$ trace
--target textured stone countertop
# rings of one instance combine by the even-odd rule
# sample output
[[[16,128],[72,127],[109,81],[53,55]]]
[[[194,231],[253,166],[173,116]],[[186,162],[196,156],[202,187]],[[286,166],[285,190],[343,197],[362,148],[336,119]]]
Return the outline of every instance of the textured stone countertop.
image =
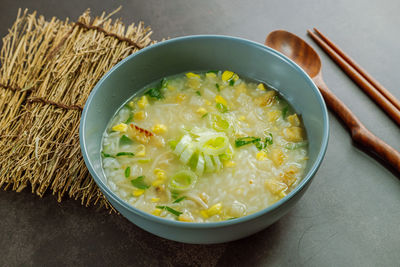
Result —
[[[121,216],[108,213],[95,207],[83,208],[78,201],[66,199],[61,204],[50,194],[40,198],[31,194],[29,188],[20,194],[0,190],[0,266],[126,266],[196,266],[200,265],[259,266],[400,266],[400,184],[399,175],[393,173],[353,145],[350,136],[335,116],[330,112],[331,135],[325,160],[306,194],[288,214],[267,229],[247,238],[233,242],[215,245],[188,245],[161,239],[140,229]],[[320,1],[316,0],[293,1],[271,0],[240,1],[236,0],[206,1],[173,0],[169,1],[121,1],[99,1],[77,0],[63,1],[25,0],[0,0],[0,35],[4,36],[15,19],[18,7],[26,7],[48,17],[76,19],[88,6],[96,16],[103,10],[110,11],[123,4],[123,8],[118,15],[127,23],[142,20],[154,30],[153,39],[195,34],[220,34],[237,36],[263,43],[266,34],[275,29],[286,29],[304,38],[316,47],[323,61],[323,72],[326,82],[333,92],[347,104],[368,128],[395,148],[400,151],[400,129],[316,46],[306,34],[307,29],[317,27],[331,38],[396,96],[400,99],[400,33],[400,2],[396,0],[369,1],[355,0]]]

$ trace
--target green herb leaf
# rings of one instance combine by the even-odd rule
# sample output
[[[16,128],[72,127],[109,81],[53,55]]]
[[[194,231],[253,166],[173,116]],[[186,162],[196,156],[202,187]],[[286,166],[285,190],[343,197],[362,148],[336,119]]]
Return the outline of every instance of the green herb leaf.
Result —
[[[127,123],[133,122],[134,114],[131,112],[128,118],[125,122],[125,124],[129,124]]]
[[[135,187],[139,189],[146,189],[150,187],[150,186],[145,183],[144,180],[145,176],[140,176],[135,179],[131,180],[131,184]]]
[[[128,137],[129,136],[123,135],[122,135],[119,141],[119,144],[120,146],[129,145],[133,143],[133,140]]]
[[[289,108],[289,107],[287,104],[282,110],[282,114],[283,118],[286,118],[288,114]]]
[[[201,92],[200,91],[196,91],[196,94],[199,96],[201,96]]]
[[[220,86],[217,82],[215,85],[218,91],[219,93],[220,91]]]
[[[171,191],[171,196],[173,199],[177,199],[180,193],[175,191]]]
[[[273,143],[273,137],[272,133],[269,133],[269,136],[266,137],[265,142],[265,146],[270,145],[274,144]]]
[[[225,113],[228,112],[228,108],[223,104],[222,103],[218,103],[217,102],[216,107],[221,113]]]
[[[235,145],[236,147],[240,147],[248,144],[260,142],[261,140],[261,138],[255,137],[242,137],[235,140]]]
[[[167,206],[156,206],[157,208],[166,210],[176,216],[179,216],[183,213]]]
[[[129,166],[125,169],[124,174],[126,178],[129,178],[130,177],[131,171],[130,167]]]
[[[166,87],[168,83],[166,79],[164,77],[157,86],[157,87],[149,89],[145,94],[150,96],[151,97],[155,98],[158,100],[162,99],[164,98],[164,94],[163,89],[166,88]]]
[[[109,154],[105,153],[102,151],[101,154],[104,158],[110,157],[114,158],[115,157]]]
[[[120,152],[116,154],[117,157],[122,156],[130,156],[128,157],[134,156],[134,153],[130,152]]]
[[[235,81],[232,79],[229,80],[229,85],[232,86],[235,84]]]
[[[201,118],[205,118],[208,114],[209,113],[205,113],[204,116],[203,114]]]
[[[178,203],[187,198],[185,197],[187,196],[183,196],[179,198],[172,202],[174,203]]]

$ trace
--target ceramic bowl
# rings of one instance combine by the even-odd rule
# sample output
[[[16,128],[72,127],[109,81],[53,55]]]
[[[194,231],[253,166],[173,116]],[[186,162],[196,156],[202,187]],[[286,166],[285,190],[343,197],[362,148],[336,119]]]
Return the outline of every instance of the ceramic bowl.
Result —
[[[323,159],[327,147],[329,131],[327,109],[321,94],[308,75],[295,63],[280,53],[261,44],[239,38],[224,36],[201,35],[182,37],[164,41],[146,48],[124,59],[109,71],[97,84],[91,93],[85,105],[80,122],[80,144],[85,163],[98,186],[114,207],[129,220],[146,231],[165,238],[186,243],[218,243],[238,239],[255,233],[267,227],[286,214],[289,210],[302,196],[310,184]],[[163,77],[190,71],[215,70],[213,69],[234,71],[240,76],[268,83],[278,90],[303,118],[309,142],[309,158],[304,177],[297,187],[281,200],[258,212],[238,219],[212,223],[188,223],[164,219],[137,209],[125,202],[108,187],[102,167],[100,156],[102,136],[110,120],[125,101],[146,85]]]

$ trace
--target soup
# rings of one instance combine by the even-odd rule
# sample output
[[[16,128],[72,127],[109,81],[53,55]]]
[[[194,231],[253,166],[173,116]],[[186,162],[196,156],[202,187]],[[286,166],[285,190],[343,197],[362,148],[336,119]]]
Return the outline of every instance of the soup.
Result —
[[[159,217],[186,222],[214,222],[242,217],[264,209],[288,194],[301,180],[307,160],[307,147],[306,134],[300,117],[277,92],[265,84],[243,79],[231,71],[210,71],[199,73],[191,72],[163,79],[143,89],[144,94],[136,95],[122,107],[118,111],[111,121],[103,136],[102,163],[109,187],[126,202],[139,209]]]

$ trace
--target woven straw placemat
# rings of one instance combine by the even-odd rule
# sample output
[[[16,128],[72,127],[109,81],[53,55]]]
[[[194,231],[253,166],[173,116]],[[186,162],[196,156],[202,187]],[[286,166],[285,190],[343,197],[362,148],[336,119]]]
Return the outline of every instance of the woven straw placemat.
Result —
[[[13,190],[18,192],[31,186],[32,192],[42,196],[49,191],[57,195],[58,202],[66,195],[79,200],[85,205],[96,204],[114,210],[101,192],[88,172],[80,152],[79,139],[79,124],[82,108],[92,89],[101,77],[117,63],[129,55],[153,43],[150,37],[152,31],[141,22],[137,25],[133,24],[126,27],[120,19],[113,20],[110,18],[117,10],[107,15],[103,13],[100,17],[91,18],[89,10],[83,13],[76,22],[61,21],[56,18],[46,21],[43,16],[37,16],[35,12],[29,14],[27,10],[23,11],[19,10],[16,21],[4,38],[0,56],[1,65],[0,72],[0,188]]]

